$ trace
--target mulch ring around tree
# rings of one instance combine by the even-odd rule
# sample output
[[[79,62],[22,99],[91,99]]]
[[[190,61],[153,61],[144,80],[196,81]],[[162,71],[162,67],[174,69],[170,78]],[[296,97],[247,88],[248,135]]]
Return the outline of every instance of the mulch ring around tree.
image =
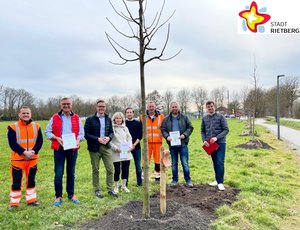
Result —
[[[120,207],[113,210],[99,219],[92,220],[81,226],[80,229],[101,229],[106,230],[123,229],[138,230],[142,229],[148,230],[152,229],[167,230],[177,230],[200,229],[202,230],[211,229],[209,225],[216,219],[215,209],[223,204],[230,205],[235,201],[236,196],[240,190],[238,189],[227,187],[225,191],[219,191],[217,187],[213,187],[206,185],[196,185],[192,188],[188,188],[182,184],[176,187],[167,186],[167,209],[166,214],[162,215],[160,212],[160,202],[159,193],[158,193],[150,197],[150,214],[151,218],[145,219],[142,217],[143,201],[131,201]]]
[[[253,149],[273,149],[270,145],[266,143],[261,140],[257,139],[253,139],[249,141],[243,144],[242,144],[235,146],[236,148]]]

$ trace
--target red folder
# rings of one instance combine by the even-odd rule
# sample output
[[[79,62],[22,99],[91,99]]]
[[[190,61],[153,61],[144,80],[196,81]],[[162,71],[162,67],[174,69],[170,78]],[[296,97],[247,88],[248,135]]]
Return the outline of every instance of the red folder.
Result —
[[[215,142],[214,143],[210,143],[210,140],[206,141],[210,144],[209,145],[208,147],[204,145],[202,147],[206,152],[208,155],[211,155],[214,151],[218,149],[219,145]]]

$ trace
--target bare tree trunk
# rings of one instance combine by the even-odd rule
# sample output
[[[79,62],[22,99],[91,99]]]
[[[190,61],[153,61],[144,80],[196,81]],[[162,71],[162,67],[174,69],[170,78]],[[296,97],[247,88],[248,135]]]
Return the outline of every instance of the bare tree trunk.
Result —
[[[252,136],[252,140],[256,139],[255,138],[255,106],[254,104],[253,112],[252,121],[250,119],[250,122],[252,122],[252,125],[251,124],[252,130],[251,129]]]
[[[150,45],[150,44],[157,31],[168,22],[175,12],[172,13],[170,17],[160,24],[161,17],[165,4],[165,0],[163,0],[162,6],[156,17],[150,22],[150,26],[145,26],[145,13],[143,4],[147,1],[143,0],[122,0],[125,12],[127,12],[127,15],[122,12],[118,12],[114,6],[111,0],[109,1],[116,14],[128,23],[131,34],[129,35],[118,30],[116,26],[107,18],[110,23],[117,32],[126,38],[131,39],[137,39],[139,42],[139,51],[128,49],[118,43],[106,33],[107,38],[110,44],[123,62],[118,64],[124,64],[135,61],[139,61],[140,73],[141,95],[141,100],[142,108],[141,108],[143,127],[143,145],[142,149],[144,165],[144,191],[143,214],[143,218],[150,218],[150,198],[149,193],[150,193],[148,152],[146,118],[146,106],[145,83],[145,67],[146,63],[156,60],[166,61],[176,57],[181,51],[179,51],[174,55],[168,58],[163,58],[168,41],[170,32],[170,25],[168,24],[166,37],[162,48],[153,56],[146,60],[145,53],[147,51],[154,51],[158,50]],[[138,11],[138,17],[135,17],[128,6],[126,2],[138,2],[139,6]],[[126,58],[123,52],[127,52],[129,54],[136,55],[137,57]],[[137,30],[133,29],[136,25]]]
[[[252,132],[252,123],[251,116],[251,112],[249,111],[248,117],[249,131],[250,135]]]
[[[143,210],[143,217],[146,218],[150,218],[150,196],[149,192],[150,190],[149,173],[148,152],[148,139],[147,135],[146,116],[146,108],[145,81],[145,73],[144,68],[145,70],[144,51],[145,53],[144,48],[145,47],[144,40],[143,28],[144,24],[144,19],[143,14],[144,16],[143,7],[143,2],[139,0],[139,14],[140,22],[139,33],[140,41],[139,39],[140,47],[139,46],[140,53],[139,57],[140,69],[140,76],[141,90],[142,112],[143,134],[143,149],[144,173],[144,189]]]

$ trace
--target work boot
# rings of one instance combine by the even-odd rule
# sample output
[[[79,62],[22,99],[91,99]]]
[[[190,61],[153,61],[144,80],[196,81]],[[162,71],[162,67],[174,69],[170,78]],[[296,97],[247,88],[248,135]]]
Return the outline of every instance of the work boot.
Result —
[[[154,173],[155,177],[155,181],[158,182],[160,182],[160,172],[156,172],[156,170]]]
[[[29,203],[26,205],[31,206],[40,206],[40,203],[36,201]]]
[[[17,209],[19,207],[17,206],[10,206],[8,209],[8,211],[12,212],[13,211]]]

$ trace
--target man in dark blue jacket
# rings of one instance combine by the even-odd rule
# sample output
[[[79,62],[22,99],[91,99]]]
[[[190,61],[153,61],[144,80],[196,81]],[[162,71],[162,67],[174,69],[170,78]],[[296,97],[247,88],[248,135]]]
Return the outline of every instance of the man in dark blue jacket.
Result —
[[[113,136],[112,122],[110,117],[106,113],[106,104],[104,100],[98,100],[96,104],[96,114],[92,115],[87,118],[84,127],[85,135],[86,141],[87,139],[88,148],[91,160],[92,168],[92,173],[93,185],[96,197],[101,198],[104,196],[101,193],[99,179],[99,169],[100,161],[102,158],[106,171],[106,182],[108,194],[111,196],[115,197],[119,196],[113,191],[113,185],[114,177],[113,179],[114,171],[114,167],[112,157],[112,151],[108,144],[112,140]]]
[[[161,129],[163,137],[166,139],[169,146],[172,162],[172,179],[171,186],[176,186],[178,183],[178,154],[180,157],[181,163],[183,170],[185,182],[188,187],[194,187],[190,177],[190,173],[188,161],[188,147],[189,137],[193,131],[193,127],[191,122],[188,117],[180,113],[179,106],[177,102],[171,102],[170,107],[171,113],[163,119],[163,123]],[[172,133],[176,135],[172,137]],[[174,140],[177,137],[178,141]]]
[[[218,190],[226,190],[223,184],[224,180],[224,165],[226,145],[226,136],[229,131],[226,119],[222,114],[215,112],[215,103],[212,101],[206,101],[206,107],[208,114],[203,117],[201,127],[201,132],[203,144],[208,147],[211,143],[215,143],[215,142],[219,145],[218,149],[214,151],[211,155],[213,163],[215,174],[215,181],[208,184],[214,186],[218,186]]]

